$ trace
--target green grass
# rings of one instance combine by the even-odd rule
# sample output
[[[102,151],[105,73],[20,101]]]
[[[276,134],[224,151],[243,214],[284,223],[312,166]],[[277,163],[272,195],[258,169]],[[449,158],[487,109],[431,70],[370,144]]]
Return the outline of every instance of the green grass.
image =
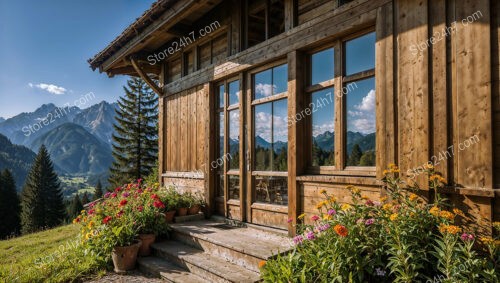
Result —
[[[91,256],[86,254],[79,246],[78,225],[68,225],[37,233],[27,235],[13,239],[0,241],[0,282],[78,282],[90,276],[102,275],[105,271],[100,267],[98,262]]]

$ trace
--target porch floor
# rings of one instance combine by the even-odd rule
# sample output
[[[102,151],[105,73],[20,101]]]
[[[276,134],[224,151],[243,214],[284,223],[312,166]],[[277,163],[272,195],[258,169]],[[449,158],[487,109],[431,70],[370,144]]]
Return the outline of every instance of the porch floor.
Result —
[[[264,230],[253,227],[240,227],[232,226],[223,222],[211,220],[189,222],[172,224],[171,240],[157,243],[153,245],[154,256],[138,259],[139,266],[142,271],[158,276],[170,282],[256,282],[260,279],[258,266],[260,261],[269,259],[279,253],[284,253],[291,249],[291,239],[278,232],[275,233],[268,229]]]

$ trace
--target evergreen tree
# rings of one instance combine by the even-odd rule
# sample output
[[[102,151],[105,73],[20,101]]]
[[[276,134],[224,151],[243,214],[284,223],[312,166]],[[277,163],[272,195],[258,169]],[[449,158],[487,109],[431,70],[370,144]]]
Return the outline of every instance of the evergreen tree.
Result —
[[[0,215],[2,215],[2,218],[0,222],[0,239],[3,239],[10,235],[17,235],[20,231],[20,209],[21,211],[19,200],[16,189],[16,185],[13,176],[9,170],[5,169],[0,175]]]
[[[375,151],[371,150],[364,152],[360,160],[360,166],[375,166],[375,162],[376,157],[375,155]]]
[[[22,209],[21,213],[22,233],[28,233],[33,232],[41,229],[54,227],[61,224],[65,218],[66,213],[63,201],[63,196],[58,177],[54,170],[53,164],[47,151],[44,145],[42,145],[32,167],[28,176],[21,195],[21,205]]]
[[[93,200],[95,200],[99,199],[103,197],[103,193],[101,181],[99,179],[95,187],[95,190]]]
[[[357,144],[355,144],[352,149],[351,153],[348,159],[347,164],[349,166],[357,166],[359,165],[362,154],[362,152],[360,146]]]
[[[119,186],[125,183],[148,176],[155,165],[158,147],[157,142],[157,130],[156,126],[158,118],[158,107],[157,96],[147,85],[144,81],[138,78],[132,78],[127,81],[127,86],[124,87],[125,95],[119,98],[114,127],[116,134],[113,134],[113,153],[114,161],[110,169],[110,176],[109,181],[114,186]]]
[[[68,214],[69,214],[70,219],[73,219],[77,217],[84,208],[82,203],[78,194],[75,194],[75,196],[72,201],[70,205]]]
[[[81,201],[82,205],[84,205],[90,202],[90,200],[88,196],[87,192],[85,192],[82,197]]]

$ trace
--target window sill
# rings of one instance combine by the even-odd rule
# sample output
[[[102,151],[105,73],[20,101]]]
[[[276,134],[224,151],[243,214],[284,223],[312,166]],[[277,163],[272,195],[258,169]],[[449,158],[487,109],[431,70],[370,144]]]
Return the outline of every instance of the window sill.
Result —
[[[345,176],[349,176],[372,177],[376,177],[376,167],[369,167],[349,166],[342,170],[336,169],[332,166],[323,166],[321,167],[309,167],[308,173],[312,175],[326,175]]]
[[[296,176],[296,181],[307,182],[333,183],[342,184],[362,185],[373,186],[382,186],[383,182],[373,177],[362,176],[336,175],[304,175],[300,176]]]
[[[268,211],[282,213],[288,213],[288,206],[286,205],[269,204],[263,203],[253,203],[251,206],[252,209],[255,209]]]
[[[240,201],[235,199],[229,199],[227,202],[228,205],[240,206]]]

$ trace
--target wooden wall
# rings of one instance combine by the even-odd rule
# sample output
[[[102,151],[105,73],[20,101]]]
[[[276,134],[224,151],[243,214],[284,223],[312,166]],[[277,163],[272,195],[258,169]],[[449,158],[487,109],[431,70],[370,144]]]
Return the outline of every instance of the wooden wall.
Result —
[[[492,76],[493,114],[493,124],[494,158],[493,173],[495,188],[500,189],[500,1],[491,1],[491,7],[490,11],[492,12],[491,23],[492,62]],[[500,193],[497,191],[494,202],[493,221],[500,221]]]

